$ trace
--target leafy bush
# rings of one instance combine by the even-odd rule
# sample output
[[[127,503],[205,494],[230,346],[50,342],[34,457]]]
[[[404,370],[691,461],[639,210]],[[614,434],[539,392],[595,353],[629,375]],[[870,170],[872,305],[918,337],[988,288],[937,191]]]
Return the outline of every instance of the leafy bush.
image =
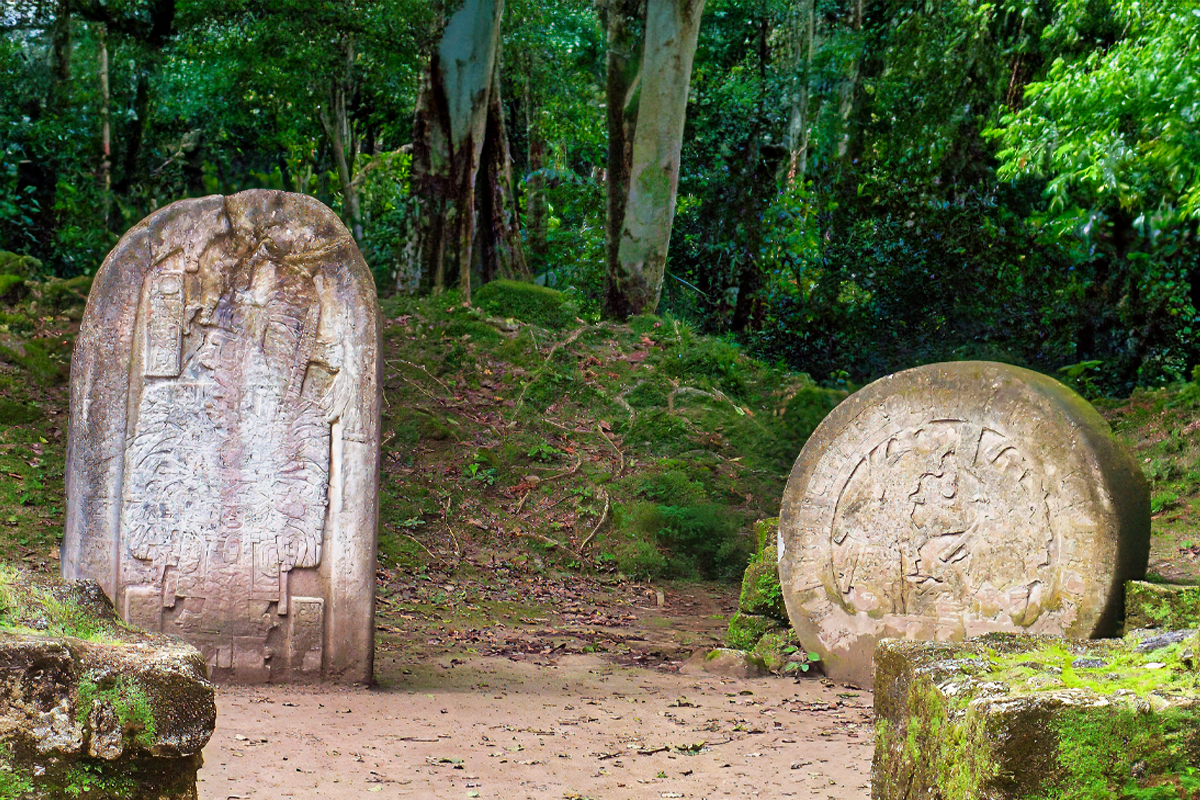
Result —
[[[16,303],[25,297],[29,291],[24,278],[18,275],[12,274],[0,274],[0,300],[9,303]]]

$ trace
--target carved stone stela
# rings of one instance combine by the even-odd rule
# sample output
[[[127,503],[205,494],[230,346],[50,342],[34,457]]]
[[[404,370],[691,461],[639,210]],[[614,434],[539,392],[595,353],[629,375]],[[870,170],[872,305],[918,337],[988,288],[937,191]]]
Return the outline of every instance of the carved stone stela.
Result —
[[[98,274],[79,337],[72,377],[72,422],[68,474],[68,528],[63,547],[63,574],[98,579],[126,620],[143,628],[180,635],[202,650],[215,677],[247,682],[341,679],[369,681],[371,670],[379,427],[378,314],[371,277],[352,241],[333,213],[310,198],[278,192],[258,191],[177,203],[152,215],[123,238]]]
[[[954,640],[993,630],[1015,630],[1084,636],[1104,633],[1119,617],[1122,580],[1145,569],[1149,532],[1148,493],[1137,464],[1117,447],[1100,415],[1069,389],[1041,375],[1006,365],[966,362],[926,366],[887,377],[849,398],[820,425],[797,460],[784,497],[780,526],[780,574],[790,617],[802,639],[809,638],[831,674],[869,685],[873,644],[885,636]]]

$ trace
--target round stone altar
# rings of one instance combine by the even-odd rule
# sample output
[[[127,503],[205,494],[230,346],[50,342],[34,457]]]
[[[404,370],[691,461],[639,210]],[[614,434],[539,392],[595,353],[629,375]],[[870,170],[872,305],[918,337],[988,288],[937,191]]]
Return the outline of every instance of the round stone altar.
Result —
[[[1112,634],[1122,614],[1122,583],[1144,575],[1149,551],[1149,492],[1140,468],[1113,438],[1108,425],[1088,402],[1057,381],[1028,370],[988,361],[932,364],[890,375],[860,390],[831,412],[808,441],[794,465],[783,497],[779,530],[779,573],[789,616],[802,641],[821,655],[826,675],[868,687],[873,681],[872,655],[876,642],[886,636],[949,641],[997,630],[1093,637]]]

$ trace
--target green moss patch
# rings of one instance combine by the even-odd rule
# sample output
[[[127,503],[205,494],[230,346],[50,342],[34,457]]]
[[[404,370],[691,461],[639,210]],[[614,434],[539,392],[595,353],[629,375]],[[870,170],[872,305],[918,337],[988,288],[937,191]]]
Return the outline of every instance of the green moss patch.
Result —
[[[1192,585],[1160,584],[1137,581],[1128,581],[1125,586],[1126,629],[1153,628],[1172,630],[1200,627],[1200,586]]]
[[[1071,800],[1185,797],[1189,794],[1167,794],[1194,781],[1200,766],[1200,685],[1187,640],[1179,636],[1159,640],[1089,641],[1011,634],[991,634],[959,644],[884,640],[876,651],[876,751],[873,772],[876,799],[922,796],[956,800],[972,798]]]
[[[496,280],[486,284],[474,293],[473,302],[492,316],[511,317],[527,323],[550,329],[562,329],[571,324],[575,317],[574,311],[563,294],[556,290],[534,284],[510,280]]]

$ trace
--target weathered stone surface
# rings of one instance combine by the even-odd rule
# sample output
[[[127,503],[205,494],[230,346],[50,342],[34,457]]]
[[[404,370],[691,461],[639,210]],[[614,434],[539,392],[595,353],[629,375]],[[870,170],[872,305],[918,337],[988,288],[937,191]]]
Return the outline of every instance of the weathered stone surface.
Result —
[[[761,677],[767,675],[767,669],[762,657],[741,650],[722,648],[717,648],[710,651],[698,651],[681,666],[680,671],[684,674],[698,674],[705,673],[727,678],[742,679]]]
[[[201,753],[215,726],[214,686],[205,678],[206,666],[197,649],[177,639],[134,631],[121,626],[95,583],[74,586],[39,585],[5,570],[0,576],[5,604],[0,616],[0,797],[14,797],[160,798],[164,800],[194,800]]]
[[[1127,630],[1142,628],[1180,629],[1200,626],[1200,585],[1162,584],[1139,581],[1130,581],[1125,584],[1125,626]]]
[[[875,690],[876,740],[872,783],[874,800],[946,800],[1132,797],[1185,797],[1200,789],[1200,699],[1196,675],[1181,662],[1182,643],[1140,654],[1132,642],[1072,640],[1042,635],[992,633],[960,644],[884,639],[877,648]]]
[[[67,470],[67,523],[62,550],[63,576],[97,580],[125,620],[150,630],[178,634],[199,647],[216,679],[244,682],[335,680],[369,682],[372,674],[380,397],[378,308],[371,275],[349,234],[330,210],[310,197],[271,191],[252,191],[183,201],[155,212],[123,237],[96,275],[72,362],[71,423]]]
[[[1084,637],[1112,632],[1121,615],[1122,582],[1144,575],[1149,545],[1149,498],[1145,481],[1135,462],[1117,446],[1106,423],[1082,398],[1056,381],[1024,369],[985,361],[930,365],[891,375],[866,387],[835,408],[809,440],[794,465],[782,503],[780,573],[783,594],[795,631],[820,654],[826,674],[867,686],[872,679],[872,654],[876,640],[890,636],[953,641],[992,630],[1019,630]]]

